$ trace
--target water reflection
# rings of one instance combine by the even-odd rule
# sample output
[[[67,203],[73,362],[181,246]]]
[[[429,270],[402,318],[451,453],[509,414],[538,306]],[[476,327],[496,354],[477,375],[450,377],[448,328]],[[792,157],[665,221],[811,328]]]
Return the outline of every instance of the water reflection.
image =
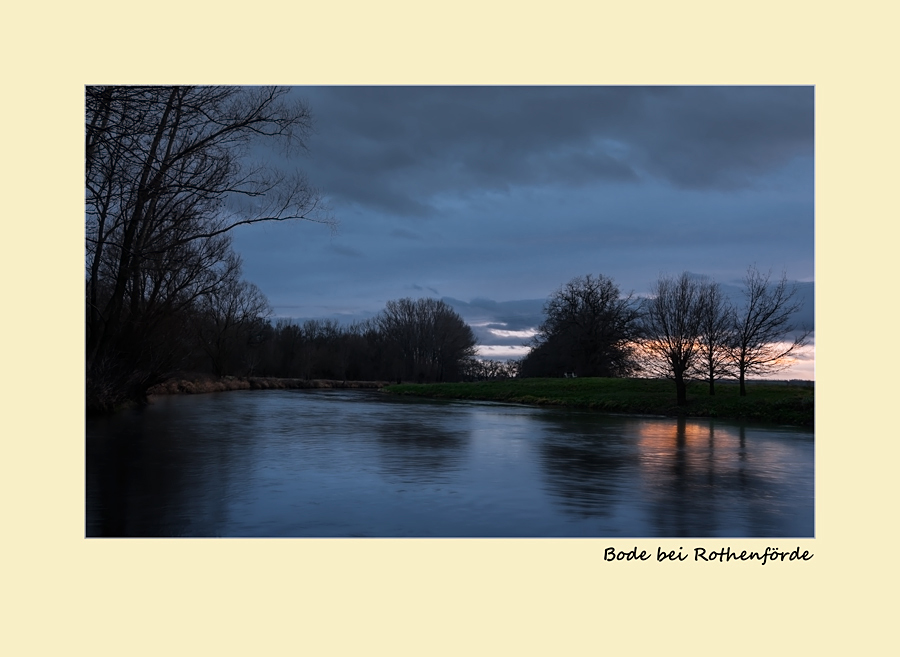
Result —
[[[433,483],[450,481],[461,468],[464,462],[468,443],[468,434],[462,430],[449,428],[442,422],[429,421],[429,417],[421,415],[410,419],[386,418],[375,423],[374,428],[377,438],[378,454],[381,465],[380,472],[390,480],[406,483]]]
[[[723,494],[719,489],[722,483],[715,480],[720,477],[715,448],[714,430],[710,429],[707,441],[700,423],[692,422],[689,427],[687,419],[679,418],[669,425],[644,423],[639,426],[640,473],[644,483],[645,497],[651,519],[659,534],[677,537],[696,535],[713,535],[721,522],[717,516],[717,496]]]
[[[94,536],[620,536],[642,537],[771,536],[813,536],[813,435],[809,431],[704,420],[623,417],[484,403],[440,403],[355,391],[248,391],[161,399],[147,408],[88,422],[86,435],[87,535]]]
[[[227,499],[242,485],[239,476],[253,459],[253,441],[236,428],[253,421],[254,412],[237,413],[233,416],[199,416],[193,413],[177,413],[178,423],[171,423],[171,417],[146,409],[133,409],[111,418],[103,418],[89,423],[87,432],[86,471],[88,514],[87,531],[89,535],[110,536],[159,536],[214,535],[217,528],[227,521]],[[207,440],[204,435],[230,435],[227,441]]]
[[[596,416],[566,416],[546,414],[536,416],[536,421],[542,425],[542,438],[539,448],[540,461],[547,489],[561,503],[564,510],[579,517],[608,516],[616,502],[629,466],[635,459],[634,451],[628,440],[616,429],[616,425],[598,422]]]
[[[780,499],[797,501],[797,483],[808,490],[809,499],[802,499],[802,503],[811,505],[812,471],[792,470],[790,453],[796,449],[789,440],[779,441],[765,438],[765,431],[755,430],[761,440],[747,440],[748,429],[742,425],[719,425],[713,420],[687,420],[681,418],[669,424],[658,422],[642,422],[636,428],[640,458],[639,468],[645,503],[657,535],[679,537],[683,536],[742,535],[765,536],[790,535],[796,510],[780,503]],[[808,531],[812,529],[810,513]],[[802,481],[793,480],[789,477],[799,477]]]

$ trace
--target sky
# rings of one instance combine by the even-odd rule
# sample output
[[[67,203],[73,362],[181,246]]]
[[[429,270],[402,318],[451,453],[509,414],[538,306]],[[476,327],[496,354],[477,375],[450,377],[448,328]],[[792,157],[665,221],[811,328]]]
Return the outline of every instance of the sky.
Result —
[[[238,228],[233,245],[244,261],[244,277],[265,292],[277,317],[353,320],[374,316],[390,299],[428,297],[444,299],[474,328],[482,356],[504,358],[524,355],[527,341],[541,321],[544,301],[573,277],[601,273],[613,279],[625,294],[645,295],[660,275],[688,272],[713,278],[738,302],[741,280],[750,265],[797,282],[805,304],[800,321],[813,329],[814,249],[814,87],[556,87],[295,87],[290,92],[308,103],[316,123],[304,154],[282,164],[302,170],[323,195],[338,229],[302,221]],[[781,377],[813,379],[813,349]]]

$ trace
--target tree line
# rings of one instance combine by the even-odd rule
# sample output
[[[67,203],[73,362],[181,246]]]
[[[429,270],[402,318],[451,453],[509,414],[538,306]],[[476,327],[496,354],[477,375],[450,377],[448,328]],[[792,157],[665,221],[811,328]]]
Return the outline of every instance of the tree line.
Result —
[[[247,296],[244,302],[214,303],[216,310],[196,317],[195,347],[182,366],[194,372],[206,372],[219,376],[267,376],[287,378],[386,381],[432,383],[510,378],[516,375],[515,364],[476,358],[476,339],[470,327],[445,301],[428,298],[392,300],[373,318],[344,325],[329,319],[310,319],[303,321],[288,319],[269,320],[264,316],[268,311],[254,286],[243,285],[233,291]]]
[[[715,280],[685,274],[659,277],[647,298],[636,299],[633,294],[623,295],[613,280],[603,275],[576,277],[551,295],[544,308],[545,318],[520,366],[521,376],[562,376],[569,373],[581,376],[652,376],[673,379],[678,404],[686,404],[686,381],[699,378],[708,382],[709,395],[715,395],[715,381],[727,378],[738,379],[740,395],[745,396],[747,376],[770,374],[791,366],[790,356],[807,343],[811,331],[795,325],[792,321],[801,306],[796,285],[790,286],[784,274],[778,282],[751,265],[743,280],[743,306],[730,303]]]
[[[545,317],[523,360],[502,362],[477,358],[475,334],[446,302],[428,298],[391,300],[375,318],[343,326],[333,320],[267,321],[268,305],[261,293],[251,284],[240,282],[203,296],[195,320],[197,344],[193,369],[220,375],[231,374],[287,377],[426,382],[487,380],[523,377],[593,376],[600,377],[649,376],[673,380],[678,404],[686,404],[687,381],[701,379],[708,383],[708,394],[715,395],[717,380],[736,379],[743,397],[748,376],[772,374],[790,366],[792,353],[807,343],[810,331],[792,323],[801,306],[796,285],[790,286],[785,276],[776,281],[752,265],[744,276],[743,305],[730,303],[715,280],[685,274],[660,277],[645,298],[623,295],[613,279],[602,275],[575,277],[550,296],[544,306]]]

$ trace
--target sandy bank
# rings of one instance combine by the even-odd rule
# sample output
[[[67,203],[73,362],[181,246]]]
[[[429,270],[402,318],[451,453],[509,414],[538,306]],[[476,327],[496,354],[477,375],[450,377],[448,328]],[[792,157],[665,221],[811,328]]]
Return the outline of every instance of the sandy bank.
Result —
[[[224,377],[220,378],[188,379],[174,378],[154,386],[148,390],[148,395],[183,394],[197,394],[236,390],[299,389],[327,389],[331,388],[352,389],[378,389],[390,384],[385,381],[348,381],[319,379],[311,380],[288,378],[254,377]]]

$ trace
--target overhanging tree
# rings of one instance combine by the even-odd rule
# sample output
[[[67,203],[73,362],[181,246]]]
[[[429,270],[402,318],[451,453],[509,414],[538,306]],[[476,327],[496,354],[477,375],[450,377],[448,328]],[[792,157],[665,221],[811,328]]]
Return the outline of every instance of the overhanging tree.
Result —
[[[311,126],[311,115],[304,103],[286,99],[287,89],[227,87],[112,87],[86,87],[85,127],[86,261],[86,362],[88,405],[104,409],[128,398],[138,397],[178,360],[181,351],[170,338],[198,298],[216,291],[234,272],[229,232],[237,226],[294,219],[328,222],[317,193],[300,173],[290,174],[249,161],[250,146],[258,142],[276,142],[294,150],[303,148]]]

